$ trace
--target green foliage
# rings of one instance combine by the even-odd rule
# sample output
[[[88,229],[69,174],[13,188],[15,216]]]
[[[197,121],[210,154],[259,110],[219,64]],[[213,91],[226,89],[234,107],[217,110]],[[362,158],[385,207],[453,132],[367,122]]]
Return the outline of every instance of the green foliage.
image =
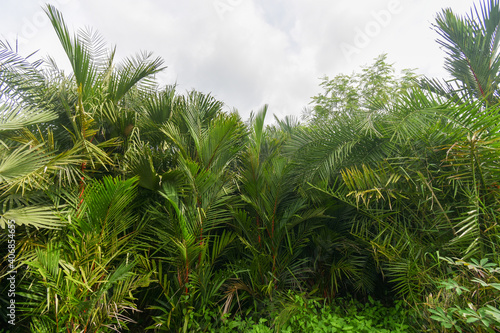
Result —
[[[498,309],[500,300],[500,267],[486,258],[479,260],[472,259],[469,261],[440,258],[451,268],[450,278],[440,281],[438,285],[439,290],[436,295],[427,297],[426,307],[430,327],[436,328],[440,326],[435,324],[431,320],[439,323],[442,328],[465,332],[473,327],[475,332],[495,332],[495,328],[500,327],[500,313]]]
[[[402,71],[403,72],[396,76],[394,66],[387,63],[387,55],[383,54],[376,58],[374,63],[370,66],[364,67],[361,73],[354,73],[350,75],[340,74],[331,79],[325,75],[320,85],[325,91],[312,98],[313,108],[305,110],[303,117],[312,125],[318,125],[326,121],[335,125],[335,121],[341,114],[348,115],[354,112],[358,112],[362,111],[368,113],[394,102],[394,98],[398,96],[416,85],[416,81],[417,76],[412,70],[406,69]]]
[[[437,17],[434,27],[441,38],[438,42],[446,52],[445,68],[453,79],[443,82],[427,79],[423,80],[422,85],[434,92],[449,98],[458,98],[465,103],[476,100],[484,101],[486,106],[493,106],[499,102],[498,82],[498,76],[500,68],[499,45],[497,30],[500,23],[500,6],[498,0],[485,0],[479,7],[475,5],[468,15],[462,16],[455,14],[451,8],[444,9]]]
[[[447,9],[438,17],[436,27],[448,52],[447,69],[452,73],[457,89],[426,80],[420,87],[415,85],[416,74],[406,69],[398,76],[383,54],[360,73],[324,79],[304,125],[289,117],[265,127],[266,106],[244,123],[235,112],[223,112],[224,104],[209,94],[193,91],[180,96],[173,86],[159,88],[153,76],[164,68],[163,61],[146,52],[114,64],[114,49],[108,50],[99,35],[89,30],[71,34],[60,12],[48,4],[46,11],[74,73],[67,77],[51,59],[42,70],[42,62],[23,57],[1,42],[0,49],[0,227],[4,228],[6,220],[16,220],[16,245],[20,318],[18,331],[48,332],[79,331],[256,332],[346,332],[465,331],[492,332],[499,323],[499,197],[500,119],[497,102],[499,4],[491,0],[463,19]],[[7,274],[7,265],[1,265],[0,278]],[[6,233],[0,233],[0,244],[6,244]],[[6,245],[0,254],[6,260]]]
[[[369,297],[366,303],[353,300],[338,299],[329,306],[310,299],[305,299],[301,296],[288,293],[287,301],[274,319],[271,313],[270,318],[254,319],[250,317],[243,318],[238,315],[233,319],[226,319],[221,327],[212,330],[209,332],[304,332],[308,331],[315,332],[391,332],[407,332],[411,331],[407,316],[407,310],[398,302],[392,307],[386,307]]]
[[[340,205],[348,205],[352,207],[348,214],[337,215],[341,222],[352,225],[350,229],[359,244],[367,244],[382,276],[397,293],[414,306],[423,303],[429,295],[436,295],[436,283],[448,275],[437,254],[465,259],[490,255],[494,261],[498,261],[498,205],[497,176],[498,146],[498,107],[478,97],[463,100],[450,98],[445,99],[413,87],[369,112],[355,104],[346,116],[343,112],[331,113],[327,123],[296,131],[286,146],[287,153],[296,160],[296,172],[318,192],[318,196],[327,194]],[[483,17],[497,17],[498,2],[483,6]],[[479,23],[469,23],[481,31],[471,35],[489,34]],[[321,103],[337,103],[336,96],[325,96]],[[472,49],[483,44],[473,42],[466,45]],[[458,60],[452,56],[451,62]],[[491,300],[491,294],[486,299]]]
[[[144,271],[140,265],[144,258],[138,251],[135,239],[141,231],[140,222],[132,204],[136,197],[136,178],[123,181],[105,177],[101,182],[94,182],[85,190],[82,202],[75,196],[73,209],[67,216],[68,224],[64,231],[36,247],[32,253],[24,252],[20,259],[28,265],[24,282],[20,286],[19,294],[23,299],[21,310],[24,315],[30,318],[32,331],[58,332],[65,329],[99,331],[106,327],[126,327],[131,320],[126,313],[136,309],[132,293],[139,288],[148,286],[151,281],[151,272]],[[35,285],[30,281],[39,281]]]
[[[364,304],[352,300],[341,303],[345,300],[340,299],[336,300],[330,307],[325,306],[321,307],[317,304],[307,304],[294,316],[290,319],[290,323],[282,328],[282,332],[312,331],[317,332],[407,332],[409,327],[405,313],[400,303],[396,303],[395,307],[391,308],[386,308],[379,302],[375,301],[369,296],[368,302]],[[307,309],[312,306],[317,305],[313,311]]]

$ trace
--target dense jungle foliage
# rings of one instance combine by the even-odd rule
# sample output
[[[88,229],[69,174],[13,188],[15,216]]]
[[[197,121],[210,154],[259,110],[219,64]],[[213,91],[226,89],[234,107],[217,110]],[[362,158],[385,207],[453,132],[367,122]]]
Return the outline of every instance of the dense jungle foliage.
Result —
[[[302,120],[287,117],[265,126],[267,105],[245,121],[209,94],[193,91],[182,94],[173,86],[159,87],[154,75],[165,69],[163,60],[146,52],[115,62],[115,48],[109,49],[94,30],[69,31],[59,10],[49,5],[45,9],[73,70],[66,74],[50,59],[43,61],[24,57],[4,41],[0,46],[0,183],[1,327],[8,332],[341,332],[500,332],[500,225],[500,160],[499,51],[500,1],[485,0],[464,16],[447,9],[437,14],[435,25],[439,43],[447,53],[445,65],[451,80],[422,77],[410,69],[397,74],[383,55],[357,73],[322,79],[323,92],[314,97]],[[9,315],[15,299],[15,326]]]

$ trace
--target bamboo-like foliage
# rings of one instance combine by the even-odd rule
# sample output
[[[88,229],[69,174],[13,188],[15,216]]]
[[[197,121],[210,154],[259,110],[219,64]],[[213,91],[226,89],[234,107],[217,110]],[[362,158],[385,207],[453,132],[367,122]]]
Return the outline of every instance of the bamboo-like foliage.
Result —
[[[439,256],[444,255],[467,259],[474,258],[498,258],[498,229],[497,225],[498,195],[497,183],[498,177],[498,113],[496,107],[485,108],[482,101],[464,104],[445,103],[439,106],[430,99],[425,104],[425,94],[421,93],[413,106],[409,97],[403,97],[400,103],[390,107],[378,120],[381,136],[370,139],[388,147],[390,154],[378,156],[378,160],[353,158],[355,162],[350,165],[343,164],[365,150],[363,144],[355,145],[343,159],[331,159],[339,164],[329,166],[330,173],[323,182],[313,187],[354,208],[354,214],[347,218],[352,221],[351,233],[370,246],[381,273],[409,303],[414,304],[424,301],[423,296],[432,294],[435,290],[437,281],[448,274],[441,267]],[[292,145],[304,139],[304,133],[298,132],[299,139],[292,139]],[[341,132],[344,126],[338,126],[335,131]],[[310,155],[321,153],[313,150]]]

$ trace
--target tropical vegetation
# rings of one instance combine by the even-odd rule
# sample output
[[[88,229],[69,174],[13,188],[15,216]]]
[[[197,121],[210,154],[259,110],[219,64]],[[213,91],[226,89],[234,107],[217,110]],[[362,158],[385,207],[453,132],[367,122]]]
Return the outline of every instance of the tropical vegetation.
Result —
[[[1,319],[9,332],[302,332],[500,332],[500,172],[499,53],[500,1],[484,0],[463,17],[446,8],[437,15],[434,27],[447,54],[445,67],[451,79],[426,78],[409,69],[398,73],[383,54],[359,73],[322,78],[323,93],[314,96],[301,121],[290,116],[266,126],[267,105],[244,121],[236,111],[228,112],[214,96],[193,90],[180,95],[175,86],[160,86],[154,76],[166,68],[162,59],[143,52],[116,62],[114,48],[108,48],[99,34],[89,29],[71,32],[58,9],[48,4],[44,9],[71,64],[71,75],[61,70],[53,59],[35,60],[21,55],[5,41],[0,43],[0,191]],[[15,284],[15,326],[8,323],[11,285]]]

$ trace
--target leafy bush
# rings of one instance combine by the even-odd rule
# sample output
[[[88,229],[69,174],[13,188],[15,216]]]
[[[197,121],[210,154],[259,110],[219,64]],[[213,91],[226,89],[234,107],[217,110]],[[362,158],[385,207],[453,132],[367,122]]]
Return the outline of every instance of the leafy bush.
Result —
[[[407,311],[400,301],[395,302],[394,306],[388,307],[370,297],[366,303],[362,303],[353,299],[337,299],[335,303],[331,305],[322,304],[316,300],[306,299],[298,295],[293,295],[291,302],[284,304],[280,312],[271,315],[271,319],[263,318],[255,319],[250,317],[244,318],[237,316],[233,319],[225,321],[222,327],[210,331],[213,332],[290,332],[378,332],[382,333],[397,332],[408,332],[410,328],[407,318]]]
[[[440,288],[439,293],[434,297],[430,295],[427,302],[431,328],[437,329],[439,326],[446,331],[457,332],[469,331],[473,327],[475,332],[495,332],[494,327],[500,327],[500,312],[498,308],[500,301],[500,267],[484,258],[479,261],[474,259],[467,262],[463,260],[454,260],[447,258],[441,258],[451,266],[453,277],[442,281],[438,284]]]

